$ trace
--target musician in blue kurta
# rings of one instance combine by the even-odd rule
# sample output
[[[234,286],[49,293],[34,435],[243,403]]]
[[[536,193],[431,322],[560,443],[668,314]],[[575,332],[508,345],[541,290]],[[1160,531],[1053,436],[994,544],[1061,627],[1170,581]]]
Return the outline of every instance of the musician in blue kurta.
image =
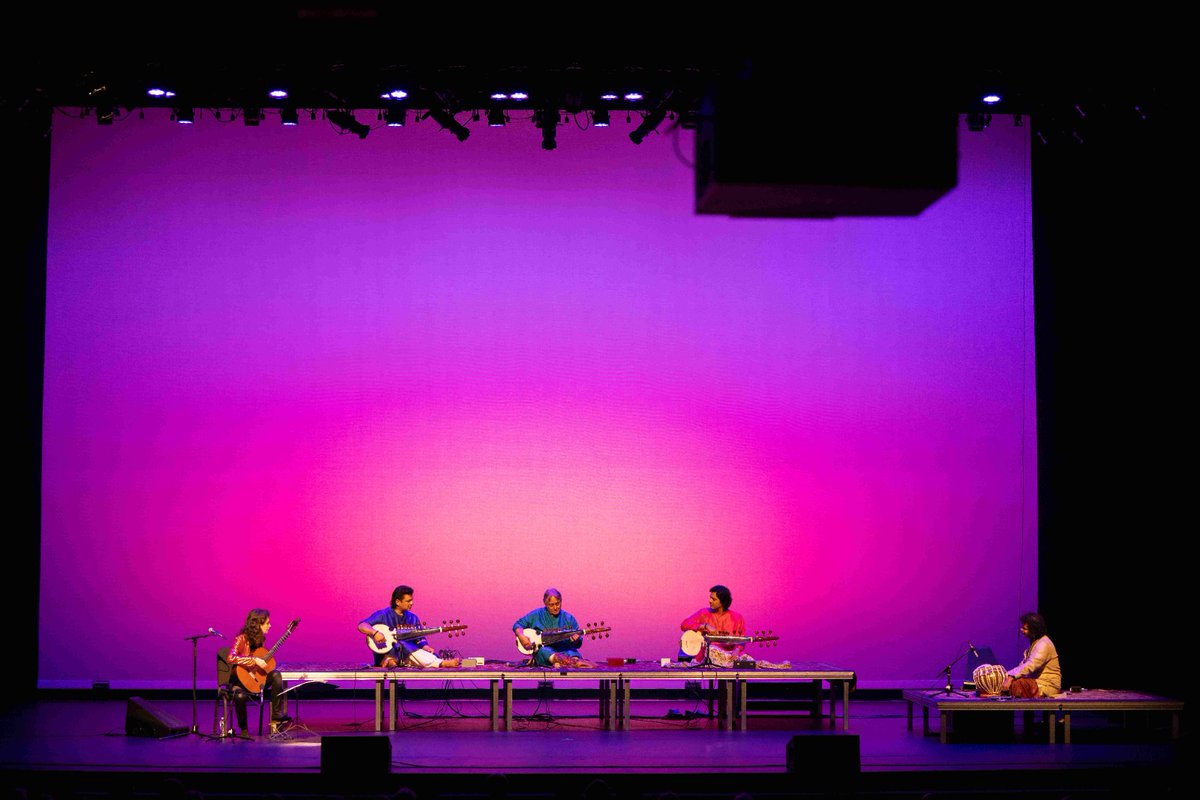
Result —
[[[547,588],[543,596],[544,607],[532,610],[513,623],[513,631],[521,645],[528,649],[533,645],[523,632],[527,627],[541,632],[553,630],[581,630],[580,626],[574,616],[562,610],[562,595],[555,587]],[[533,662],[540,666],[583,667],[592,666],[581,659],[579,648],[582,642],[582,636],[577,634],[570,638],[543,646],[533,655]]]
[[[392,592],[391,607],[377,611],[359,623],[358,632],[375,639],[381,645],[388,639],[382,632],[374,630],[373,626],[381,624],[391,628],[401,627],[410,628],[421,628],[421,621],[412,611],[414,589],[405,585],[399,585]],[[399,666],[423,668],[440,667],[458,667],[460,659],[439,659],[425,637],[415,640],[397,641],[388,654],[373,653],[376,667],[393,668]]]

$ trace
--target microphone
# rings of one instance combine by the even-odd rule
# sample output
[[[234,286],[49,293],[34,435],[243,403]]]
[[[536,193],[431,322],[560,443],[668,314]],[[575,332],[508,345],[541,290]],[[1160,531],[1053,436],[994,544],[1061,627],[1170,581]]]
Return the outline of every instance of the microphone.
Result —
[[[227,638],[213,627],[209,627],[208,632],[210,635],[214,635],[223,639]]]
[[[977,658],[981,658],[980,657],[979,653],[970,641],[967,641],[968,647],[972,655]]]

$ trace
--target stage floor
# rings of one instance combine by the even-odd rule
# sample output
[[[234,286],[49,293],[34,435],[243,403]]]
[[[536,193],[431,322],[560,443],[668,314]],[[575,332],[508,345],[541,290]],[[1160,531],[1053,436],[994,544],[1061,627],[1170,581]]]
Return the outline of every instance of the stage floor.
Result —
[[[401,731],[376,734],[371,700],[305,701],[301,721],[309,728],[276,737],[215,741],[189,736],[161,741],[124,735],[125,700],[38,701],[6,713],[0,738],[0,768],[10,771],[113,771],[191,773],[317,773],[320,765],[320,735],[359,733],[364,736],[391,736],[392,772],[483,773],[505,772],[674,773],[699,769],[711,773],[786,772],[786,745],[793,736],[839,736],[827,726],[800,716],[771,713],[752,715],[750,731],[720,731],[715,718],[669,719],[668,711],[703,712],[705,707],[649,700],[636,703],[632,731],[604,731],[593,717],[595,703],[563,700],[515,705],[522,718],[514,731],[488,731],[487,704],[473,701],[406,703]],[[1153,769],[1172,766],[1178,749],[1159,731],[1134,731],[1135,742],[1116,742],[1108,724],[1094,724],[1095,736],[1088,737],[1089,726],[1081,720],[1076,743],[1067,745],[1018,740],[941,744],[936,736],[906,729],[906,704],[900,700],[854,702],[850,733],[860,735],[863,772]],[[191,722],[191,701],[153,701],[184,722]],[[212,701],[198,706],[201,731],[212,726]]]

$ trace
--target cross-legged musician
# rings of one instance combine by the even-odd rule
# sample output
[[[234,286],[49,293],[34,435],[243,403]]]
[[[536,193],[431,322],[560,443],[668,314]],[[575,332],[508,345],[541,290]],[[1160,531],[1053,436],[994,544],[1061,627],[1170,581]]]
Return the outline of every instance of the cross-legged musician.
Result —
[[[422,628],[421,620],[412,612],[414,589],[406,585],[398,585],[393,591],[389,608],[381,609],[359,623],[357,630],[382,645],[386,643],[388,636],[374,628],[375,625],[383,625],[389,628]],[[454,668],[460,666],[461,660],[457,658],[442,659],[437,656],[434,649],[425,638],[412,640],[397,640],[389,653],[374,653],[376,667],[393,668],[399,666],[419,668]]]

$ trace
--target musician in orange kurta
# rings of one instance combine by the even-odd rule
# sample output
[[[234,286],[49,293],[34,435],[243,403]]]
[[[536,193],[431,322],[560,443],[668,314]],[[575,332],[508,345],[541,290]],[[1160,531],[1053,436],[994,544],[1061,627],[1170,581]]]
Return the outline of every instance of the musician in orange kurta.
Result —
[[[746,630],[745,621],[741,614],[731,611],[732,597],[730,590],[722,584],[710,587],[709,606],[699,610],[681,623],[681,631],[695,631],[707,633],[743,636]],[[709,658],[712,663],[719,666],[730,666],[742,656],[743,645],[714,644],[709,647]],[[694,658],[698,662],[703,662],[706,654],[702,651]],[[682,660],[688,660],[687,656],[681,653]]]
[[[240,666],[253,671],[265,671],[267,664],[263,659],[252,655],[255,650],[264,646],[265,638],[271,628],[270,613],[267,609],[255,608],[250,611],[242,628],[231,647],[228,662],[232,668],[230,684],[235,705],[238,726],[244,736],[247,731],[247,691],[238,677],[236,667]],[[287,714],[287,698],[281,694],[285,685],[278,670],[272,670],[266,677],[265,685],[271,697],[271,732],[276,733],[280,725],[291,719]]]

